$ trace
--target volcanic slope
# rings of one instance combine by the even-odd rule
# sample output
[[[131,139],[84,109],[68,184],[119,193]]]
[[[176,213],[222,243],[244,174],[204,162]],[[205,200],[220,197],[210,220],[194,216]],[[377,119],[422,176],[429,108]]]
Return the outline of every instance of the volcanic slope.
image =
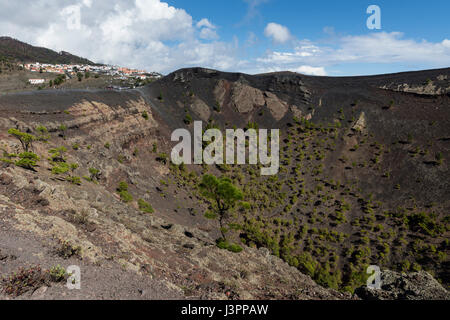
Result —
[[[129,298],[233,298],[348,299],[352,296],[335,290],[351,292],[365,284],[367,265],[374,264],[383,268],[408,272],[427,271],[448,287],[449,178],[448,167],[450,134],[448,69],[369,77],[347,78],[312,77],[291,73],[266,74],[254,76],[196,68],[179,70],[141,89],[128,91],[46,91],[0,96],[0,136],[3,153],[0,176],[2,236],[0,257],[4,276],[27,264],[40,264],[46,268],[79,262],[93,279],[96,270],[108,270],[98,283],[92,282],[79,295],[112,299],[120,282],[107,282],[120,272],[130,285],[119,296]],[[281,129],[281,167],[278,176],[262,177],[258,166],[173,166],[168,159],[173,145],[169,137],[175,128],[193,129],[194,120],[203,120],[204,127]],[[229,177],[234,185],[243,191],[243,201],[224,214],[221,231],[216,206],[202,195],[199,186],[205,174]],[[12,128],[34,135],[35,139],[28,150],[39,157],[31,167],[20,141],[6,132]],[[45,285],[44,298],[56,297],[61,287]],[[148,281],[134,287],[136,273]],[[222,232],[227,238],[215,245]],[[20,251],[16,246],[17,242],[28,249]],[[449,298],[445,290],[438,298]]]

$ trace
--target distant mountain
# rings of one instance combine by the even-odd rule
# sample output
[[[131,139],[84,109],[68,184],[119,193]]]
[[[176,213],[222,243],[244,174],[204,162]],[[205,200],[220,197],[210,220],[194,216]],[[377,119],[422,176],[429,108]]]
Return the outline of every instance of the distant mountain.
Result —
[[[0,37],[0,57],[5,57],[12,60],[23,62],[35,62],[57,64],[86,64],[95,65],[95,63],[87,59],[79,57],[63,51],[59,53],[49,49],[41,47],[36,47],[12,38],[10,37]]]

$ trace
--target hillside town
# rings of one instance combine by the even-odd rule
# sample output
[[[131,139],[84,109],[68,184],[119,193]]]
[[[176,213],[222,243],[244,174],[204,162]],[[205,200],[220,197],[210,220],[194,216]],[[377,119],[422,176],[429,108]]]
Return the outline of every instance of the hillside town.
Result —
[[[154,72],[148,72],[144,70],[140,70],[123,67],[108,65],[90,65],[68,64],[46,64],[37,62],[35,63],[28,63],[18,65],[27,70],[32,72],[65,74],[71,77],[76,76],[78,72],[89,72],[95,74],[105,75],[117,77],[118,79],[125,80],[132,78],[137,78],[141,80],[153,79],[154,80],[163,76],[161,74]]]

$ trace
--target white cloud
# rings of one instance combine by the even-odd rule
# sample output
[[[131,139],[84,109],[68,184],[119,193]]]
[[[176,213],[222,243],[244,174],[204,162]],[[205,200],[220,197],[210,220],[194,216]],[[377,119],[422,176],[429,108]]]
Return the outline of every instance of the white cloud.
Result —
[[[442,42],[442,45],[445,47],[450,48],[450,40],[446,39],[445,38]]]
[[[244,0],[245,4],[246,2],[248,7],[247,12],[245,16],[241,22],[239,24],[241,25],[249,22],[254,18],[258,16],[260,16],[260,11],[259,13],[258,7],[265,3],[269,2],[269,0]]]
[[[256,59],[259,66],[258,68],[273,67],[285,70],[295,70],[301,66],[318,66],[321,68],[326,68],[340,64],[351,64],[355,63],[362,64],[366,63],[381,64],[394,64],[399,63],[411,65],[419,65],[424,68],[431,68],[448,67],[450,64],[450,40],[445,39],[441,42],[436,43],[425,41],[418,41],[411,39],[405,39],[403,34],[398,32],[380,32],[364,35],[336,37],[333,46],[329,46],[313,42],[308,40],[298,41],[296,46],[290,51],[270,51],[263,56]]]
[[[287,71],[294,72],[307,75],[320,76],[326,76],[327,73],[324,67],[315,67],[307,65],[303,65],[296,67],[285,67],[281,65],[264,66],[260,65],[256,67],[250,67],[246,72],[252,74],[267,73]],[[245,67],[249,65],[243,66]]]
[[[299,67],[298,68],[289,70],[290,71],[291,71],[304,74],[320,76],[326,76],[327,74],[324,67],[315,67],[304,65]]]
[[[208,19],[204,18],[201,20],[196,24],[197,28],[201,28],[204,27],[212,29],[214,29],[217,27],[211,23]]]
[[[266,37],[272,38],[272,40],[276,43],[285,43],[290,40],[292,39],[292,37],[290,33],[288,28],[279,24],[275,23],[269,23],[266,27],[264,33]]]
[[[45,0],[26,0],[13,2],[8,0],[0,0],[0,29],[3,35],[8,35],[31,44],[70,52],[98,62],[122,65],[167,73],[181,67],[192,66],[197,62],[206,67],[219,68],[235,64],[228,62],[236,56],[236,50],[233,43],[218,42],[219,37],[216,31],[216,26],[207,19],[203,19],[196,23],[184,9],[174,7],[161,0],[119,0],[103,1],[81,0],[54,1],[50,3]],[[216,40],[212,42],[203,42],[203,40]],[[218,55],[226,58],[218,59]]]
[[[432,64],[450,64],[450,48],[445,46],[445,40],[441,43],[432,43],[424,40],[419,42],[411,39],[403,39],[403,33],[397,32],[386,33],[385,31],[378,33],[371,33],[367,35],[357,36],[345,36],[340,39],[340,47],[336,50],[330,52],[330,60],[348,62],[385,63],[396,63],[400,62],[404,63],[425,62]]]
[[[217,40],[219,37],[216,31],[217,27],[213,24],[208,20],[208,19],[204,18],[201,20],[196,24],[197,28],[201,29],[200,32],[199,36],[201,39],[208,40]]]
[[[199,36],[201,39],[208,40],[214,40],[219,39],[219,37],[216,31],[212,29],[206,28],[202,28],[204,29],[201,29]]]

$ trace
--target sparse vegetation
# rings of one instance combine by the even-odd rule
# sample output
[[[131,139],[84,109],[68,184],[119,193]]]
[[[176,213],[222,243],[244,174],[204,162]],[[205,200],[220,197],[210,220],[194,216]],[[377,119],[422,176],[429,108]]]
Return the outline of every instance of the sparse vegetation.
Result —
[[[8,130],[8,133],[19,140],[21,144],[24,151],[28,152],[30,148],[32,148],[33,141],[37,140],[36,139],[35,136],[32,135],[21,131],[17,129],[12,128]]]
[[[154,213],[154,210],[152,206],[144,200],[143,199],[139,199],[138,201],[138,205],[140,210],[145,213]]]
[[[132,196],[128,191],[128,185],[125,181],[121,181],[118,186],[117,191],[120,196],[121,200],[126,203],[132,202],[133,201],[133,197]]]
[[[15,162],[16,165],[25,169],[30,170],[34,170],[34,169],[37,165],[37,161],[39,161],[39,157],[35,154],[31,152],[24,152],[20,154],[19,155],[19,160]]]

